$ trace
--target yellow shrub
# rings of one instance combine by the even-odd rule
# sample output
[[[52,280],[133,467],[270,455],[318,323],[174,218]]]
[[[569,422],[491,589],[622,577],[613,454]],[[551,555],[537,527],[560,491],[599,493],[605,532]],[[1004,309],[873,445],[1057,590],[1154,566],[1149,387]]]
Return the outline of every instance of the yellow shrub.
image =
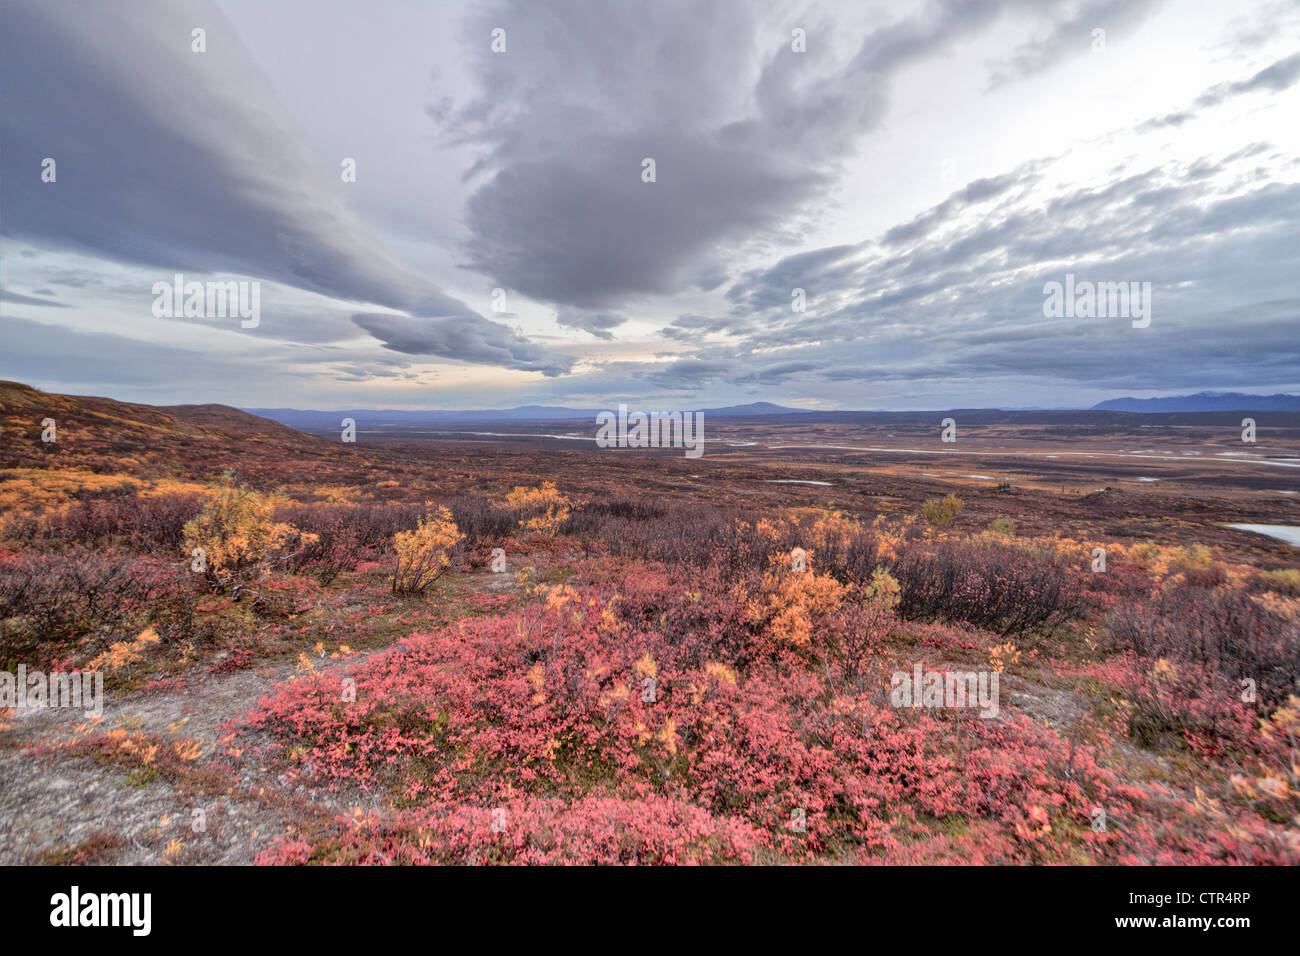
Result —
[[[1155,563],[1159,554],[1159,549],[1153,541],[1148,540],[1133,545],[1127,551],[1128,558],[1139,568],[1148,569]]]
[[[1014,536],[1015,532],[1015,520],[1005,517],[1000,517],[989,523],[988,530],[999,535]]]
[[[339,486],[317,485],[311,489],[318,499],[328,503],[349,504],[354,503],[357,499],[367,497],[360,493],[360,489],[350,486]]]
[[[417,529],[395,534],[394,544],[398,559],[394,573],[392,589],[396,593],[416,593],[424,591],[450,567],[452,549],[463,537],[447,508],[441,506],[435,514],[431,513],[421,518]]]
[[[874,571],[870,582],[864,585],[862,589],[864,600],[873,607],[884,611],[893,612],[901,601],[901,586],[895,577],[888,571],[882,567],[877,567]]]
[[[931,525],[937,527],[946,527],[953,523],[964,507],[964,503],[956,496],[950,493],[942,499],[933,499],[925,501],[922,508],[922,516]]]
[[[1200,544],[1193,544],[1189,547],[1171,546],[1160,546],[1149,540],[1134,545],[1126,551],[1128,559],[1158,580],[1190,571],[1204,570],[1210,567],[1213,557],[1210,548]]]
[[[238,487],[226,479],[199,515],[185,525],[184,551],[193,557],[195,549],[203,549],[203,561],[210,576],[237,575],[268,561],[297,543],[307,544],[316,541],[315,535],[301,533],[289,524],[275,522],[272,516],[276,507],[284,503],[283,498]]]
[[[1292,569],[1280,569],[1267,572],[1263,575],[1270,586],[1283,593],[1300,594],[1300,570]]]
[[[570,513],[569,501],[560,494],[553,482],[545,482],[540,487],[532,488],[517,486],[507,496],[507,504],[514,509],[519,519],[518,526],[524,533],[553,537],[568,518]]]

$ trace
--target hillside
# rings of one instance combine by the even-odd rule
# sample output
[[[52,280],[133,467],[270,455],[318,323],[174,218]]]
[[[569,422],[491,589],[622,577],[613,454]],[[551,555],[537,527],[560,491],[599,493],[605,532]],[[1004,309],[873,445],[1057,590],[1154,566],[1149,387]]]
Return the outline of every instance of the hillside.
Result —
[[[232,444],[240,443],[239,459],[248,464],[280,464],[297,459],[337,456],[346,453],[340,447],[282,424],[222,405],[149,406],[99,397],[52,394],[18,383],[0,381],[0,434],[3,438],[2,468],[53,467],[173,475],[205,475],[232,459]],[[43,420],[54,419],[56,441],[42,442]]]

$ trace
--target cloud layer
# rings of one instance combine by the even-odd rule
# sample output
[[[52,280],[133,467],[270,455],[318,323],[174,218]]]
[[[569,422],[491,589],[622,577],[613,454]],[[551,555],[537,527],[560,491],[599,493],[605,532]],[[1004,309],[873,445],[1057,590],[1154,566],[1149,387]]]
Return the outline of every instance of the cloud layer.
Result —
[[[349,301],[379,305],[431,320],[423,336],[428,353],[479,362],[486,353],[510,368],[565,368],[563,360],[540,359],[541,349],[520,349],[501,330],[391,256],[345,207],[341,165],[331,168],[312,153],[298,129],[282,113],[258,66],[248,56],[235,29],[215,6],[202,0],[172,0],[160,4],[113,0],[79,7],[74,16],[57,5],[4,0],[0,4],[0,132],[4,145],[4,232],[164,270],[229,273],[261,277]],[[45,157],[55,159],[56,182],[43,182],[40,174]],[[192,30],[205,30],[205,52],[195,52]],[[372,330],[413,326],[395,321],[369,324]]]

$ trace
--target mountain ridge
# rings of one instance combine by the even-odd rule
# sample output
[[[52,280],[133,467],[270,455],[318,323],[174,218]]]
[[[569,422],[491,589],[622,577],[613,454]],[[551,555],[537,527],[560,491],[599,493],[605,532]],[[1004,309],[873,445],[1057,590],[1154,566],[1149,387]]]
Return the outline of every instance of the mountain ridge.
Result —
[[[1236,392],[1203,391],[1194,394],[1148,398],[1142,399],[1127,397],[1106,400],[1091,406],[1091,410],[1152,413],[1219,411],[1300,411],[1300,396],[1283,393],[1268,395],[1258,395]]]

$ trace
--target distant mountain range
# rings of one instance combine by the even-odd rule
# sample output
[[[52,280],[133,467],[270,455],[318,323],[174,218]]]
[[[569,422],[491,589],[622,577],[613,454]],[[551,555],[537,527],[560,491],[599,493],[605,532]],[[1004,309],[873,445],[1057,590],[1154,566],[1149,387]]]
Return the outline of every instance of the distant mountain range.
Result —
[[[387,424],[414,425],[436,425],[479,424],[496,422],[593,420],[601,411],[617,411],[617,407],[581,408],[554,406],[529,405],[508,409],[442,410],[349,409],[325,411],[285,408],[241,409],[246,412],[299,429],[337,429],[342,416],[365,421],[370,426]],[[706,419],[737,418],[804,413],[809,410],[780,406],[765,401],[751,404],[701,409]],[[657,411],[659,407],[632,406],[632,410]]]
[[[1267,396],[1230,392],[1203,391],[1192,395],[1142,399],[1129,397],[1107,400],[1092,406],[1093,410],[1103,410],[1145,413],[1165,413],[1219,411],[1300,411],[1300,395],[1276,394]]]
[[[593,420],[599,412],[618,409],[527,405],[508,409],[440,410],[363,409],[309,410],[286,408],[246,408],[242,411],[306,431],[336,430],[343,417],[352,417],[370,427],[386,425],[415,426],[450,426],[494,423]],[[1238,393],[1206,391],[1191,395],[1144,399],[1130,397],[1107,400],[1092,406],[1093,411],[1144,413],[1169,413],[1244,411],[1273,411],[1300,412],[1300,396],[1284,394],[1266,396]],[[768,402],[690,410],[701,411],[707,419],[746,418],[772,416],[804,415],[825,418],[869,413],[834,410],[812,410],[783,406]],[[1002,409],[1006,411],[1080,411],[1086,409],[1021,407]],[[633,410],[656,411],[660,408],[632,405]],[[892,414],[878,408],[869,414]]]

